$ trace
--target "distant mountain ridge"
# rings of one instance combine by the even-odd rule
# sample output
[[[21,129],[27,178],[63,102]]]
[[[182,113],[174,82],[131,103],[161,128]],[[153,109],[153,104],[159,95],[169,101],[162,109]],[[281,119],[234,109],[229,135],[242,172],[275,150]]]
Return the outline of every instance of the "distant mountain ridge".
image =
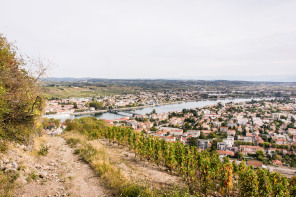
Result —
[[[66,77],[60,77],[62,78],[54,77],[51,77],[47,78],[42,78],[42,81],[46,81],[57,82],[75,82],[88,80],[93,78],[88,77],[82,78]]]
[[[91,82],[114,81],[184,81],[210,81],[241,82],[261,82],[280,83],[296,83],[296,76],[274,76],[272,81],[269,79],[270,75],[269,77],[263,76],[253,76],[251,81],[249,76],[247,80],[244,76],[239,79],[233,76],[223,77],[219,78],[211,76],[208,77],[204,76],[202,77],[191,77],[169,78],[129,78],[125,79],[107,78],[100,78],[84,77],[80,78],[70,77],[53,77],[43,78],[42,81],[53,82],[80,82],[84,81]]]

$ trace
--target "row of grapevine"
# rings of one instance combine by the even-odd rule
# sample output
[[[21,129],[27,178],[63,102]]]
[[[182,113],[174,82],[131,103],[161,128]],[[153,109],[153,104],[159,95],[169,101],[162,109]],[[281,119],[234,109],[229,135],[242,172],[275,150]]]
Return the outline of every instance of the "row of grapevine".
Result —
[[[235,161],[231,162],[226,156],[222,162],[217,154],[211,154],[206,151],[198,151],[197,147],[185,145],[178,141],[174,143],[166,141],[157,137],[148,136],[143,133],[140,133],[130,128],[113,126],[105,127],[99,127],[94,124],[97,120],[89,118],[82,118],[71,121],[67,121],[71,128],[76,124],[75,128],[93,138],[99,138],[103,137],[109,139],[109,143],[118,143],[118,145],[128,146],[130,150],[134,152],[136,157],[143,158],[154,162],[158,165],[164,166],[170,170],[177,173],[184,178],[192,194],[202,194],[205,196],[261,196],[265,197],[274,196],[279,197],[296,196],[296,182],[295,178],[289,179],[276,172],[270,172],[264,169],[259,169],[255,171],[251,166],[247,167],[244,161],[237,165]]]

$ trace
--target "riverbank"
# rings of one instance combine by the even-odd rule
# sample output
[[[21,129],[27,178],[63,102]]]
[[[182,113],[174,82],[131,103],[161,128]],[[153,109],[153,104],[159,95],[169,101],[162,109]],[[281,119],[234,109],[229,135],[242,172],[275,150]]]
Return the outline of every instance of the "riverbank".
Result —
[[[253,99],[260,99],[260,97],[258,98],[238,98],[228,97],[230,98],[214,99],[199,99],[195,100],[179,101],[174,102],[162,103],[155,105],[146,105],[142,106],[130,107],[116,108],[116,110],[121,111],[131,111],[140,109],[157,107],[162,106],[178,104],[194,102],[209,101],[222,101],[227,100],[231,102],[231,100],[238,100],[243,99],[241,100],[248,99],[246,100]],[[90,114],[105,113],[109,111],[107,110],[93,110],[95,111],[90,111],[78,112],[68,113],[71,115],[77,115],[77,116]]]
[[[116,108],[116,110],[123,111],[130,111],[134,110],[141,109],[149,107],[155,107],[167,105],[179,104],[185,102],[195,102],[193,101],[177,101],[177,102],[161,103],[162,104],[152,105],[148,105],[132,107]],[[71,115],[84,115],[89,114],[104,113],[109,111],[107,110],[93,110],[95,111],[90,111],[78,112],[68,113]]]
[[[181,111],[184,109],[188,109],[201,108],[210,105],[214,105],[218,103],[219,102],[224,103],[235,102],[233,103],[250,101],[254,99],[256,100],[269,99],[273,99],[271,98],[229,98],[227,99],[203,99],[192,101],[181,101],[166,103],[162,103],[158,105],[149,105],[133,107],[123,108],[119,108],[117,109],[122,111],[121,114],[117,114],[108,112],[108,110],[103,110],[89,111],[73,113],[66,113],[60,114],[43,116],[49,118],[62,119],[60,120],[64,121],[67,119],[71,119],[83,117],[88,116],[93,116],[98,118],[99,119],[107,119],[105,120],[119,119],[123,117],[124,116],[130,116],[130,114],[124,114],[125,112],[123,111],[132,111],[137,114],[143,114],[151,113],[152,110],[156,110],[157,113],[166,113],[176,111]]]

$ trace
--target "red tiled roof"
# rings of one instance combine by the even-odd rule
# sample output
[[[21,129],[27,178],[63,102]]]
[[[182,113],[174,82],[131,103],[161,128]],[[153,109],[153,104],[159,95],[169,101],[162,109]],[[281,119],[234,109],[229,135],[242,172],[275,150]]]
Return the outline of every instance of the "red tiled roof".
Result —
[[[217,150],[217,152],[221,155],[229,155],[234,156],[234,153],[231,151],[227,151]]]
[[[282,162],[278,160],[272,160],[272,163],[276,165],[282,165]]]
[[[262,167],[263,163],[259,161],[247,161],[247,164],[248,166],[251,165],[255,167]]]

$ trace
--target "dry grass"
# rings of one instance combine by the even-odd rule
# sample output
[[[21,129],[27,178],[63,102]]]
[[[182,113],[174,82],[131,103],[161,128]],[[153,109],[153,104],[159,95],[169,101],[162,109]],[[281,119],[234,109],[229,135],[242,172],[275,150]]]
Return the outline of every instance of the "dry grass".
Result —
[[[118,169],[111,163],[108,155],[102,145],[98,144],[97,143],[95,147],[89,144],[85,136],[79,134],[74,132],[72,132],[64,135],[67,142],[71,147],[75,148],[75,153],[79,155],[81,159],[90,165],[94,170],[99,177],[101,177],[106,187],[112,190],[113,195],[122,195],[124,188],[129,184],[126,178],[122,174],[119,169]]]
[[[14,188],[16,187],[15,180],[16,180],[18,175],[16,174],[8,174],[1,171],[0,172],[0,197],[8,197],[13,196]]]
[[[104,147],[99,142],[91,145],[86,139],[85,136],[75,133],[68,133],[63,136],[66,138],[68,144],[73,147],[76,147],[75,153],[79,155],[81,159],[88,163],[92,167],[96,173],[103,181],[106,187],[112,191],[113,195],[120,196],[154,196],[153,191],[144,187],[138,185],[130,181],[122,174],[121,170],[114,165],[110,160],[109,156],[106,151]]]
[[[0,153],[3,152],[5,152],[7,149],[7,142],[0,140]]]
[[[106,187],[112,191],[113,195],[118,196],[187,196],[186,192],[182,192],[177,189],[175,189],[168,191],[164,191],[158,190],[151,186],[143,182],[140,183],[139,180],[132,180],[122,172],[120,168],[113,163],[115,161],[111,161],[110,156],[104,145],[100,144],[99,140],[94,140],[90,141],[83,135],[72,131],[65,134],[64,133],[64,137],[70,146],[75,149],[75,153],[79,155],[81,159],[87,163],[93,168],[96,173],[103,181]]]
[[[40,147],[42,147],[42,145],[46,144],[46,140],[45,136],[40,136],[42,137],[38,137],[34,138],[34,147],[31,153],[30,152],[31,156],[37,157],[41,155],[38,153],[40,151]]]

